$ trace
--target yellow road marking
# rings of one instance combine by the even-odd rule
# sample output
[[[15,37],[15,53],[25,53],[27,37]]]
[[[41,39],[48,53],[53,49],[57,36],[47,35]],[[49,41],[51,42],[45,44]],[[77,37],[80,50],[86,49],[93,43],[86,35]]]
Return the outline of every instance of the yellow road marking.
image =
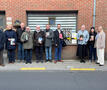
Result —
[[[42,67],[44,68],[20,68],[20,70],[46,70],[46,68]]]
[[[95,71],[97,69],[93,68],[70,68],[71,71]]]

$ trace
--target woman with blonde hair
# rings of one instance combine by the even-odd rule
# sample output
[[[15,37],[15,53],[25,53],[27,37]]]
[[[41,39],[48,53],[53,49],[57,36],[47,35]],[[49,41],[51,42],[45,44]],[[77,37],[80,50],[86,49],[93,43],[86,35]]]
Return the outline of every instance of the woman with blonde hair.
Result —
[[[103,27],[101,26],[98,27],[98,32],[99,32],[96,37],[96,43],[97,51],[97,55],[98,59],[97,64],[99,64],[99,66],[103,66],[104,64],[104,56],[105,42],[105,32],[103,31]]]
[[[14,63],[15,61],[15,52],[17,39],[16,32],[12,29],[12,25],[7,25],[7,27],[5,31],[5,38],[6,44],[6,48],[8,52],[8,55],[9,63]]]

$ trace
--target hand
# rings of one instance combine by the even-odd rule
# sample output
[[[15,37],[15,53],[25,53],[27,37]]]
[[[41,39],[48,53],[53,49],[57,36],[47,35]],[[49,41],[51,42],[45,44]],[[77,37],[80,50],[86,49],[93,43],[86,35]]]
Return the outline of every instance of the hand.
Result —
[[[82,41],[84,39],[82,38],[78,39]]]
[[[8,41],[11,41],[10,37],[9,39],[8,37]]]
[[[14,42],[13,45],[16,45]]]
[[[47,33],[45,36],[46,37],[48,37]]]
[[[42,44],[42,42],[38,42],[41,44]]]
[[[103,47],[100,47],[100,49],[103,49]]]

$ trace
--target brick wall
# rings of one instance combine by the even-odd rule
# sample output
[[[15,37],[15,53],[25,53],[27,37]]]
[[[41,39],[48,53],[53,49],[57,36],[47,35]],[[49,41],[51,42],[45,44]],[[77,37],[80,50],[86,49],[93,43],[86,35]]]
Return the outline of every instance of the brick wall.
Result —
[[[55,10],[53,11],[58,10],[78,10],[78,29],[80,28],[81,24],[86,24],[88,30],[90,27],[91,26],[92,26],[93,9],[93,0],[0,0],[0,10],[2,10],[6,11],[6,17],[12,17],[13,21],[15,21],[17,19],[21,21],[26,23],[26,10],[39,10],[44,11],[42,10],[48,11],[46,10],[50,11],[48,10],[52,11]]]
[[[85,24],[87,29],[89,30],[90,28],[93,24],[93,6],[94,0],[0,0],[0,11],[5,11],[6,13],[6,17],[12,17],[13,23],[15,20],[19,20],[25,23],[26,23],[27,19],[26,21],[26,10],[31,11],[51,11],[64,10],[62,11],[71,10],[78,10],[78,23],[77,28],[80,29],[80,26],[83,24]],[[97,1],[96,6],[96,27],[99,27],[97,26],[102,25],[104,27],[105,33],[107,29],[107,0],[95,0]],[[107,44],[106,45],[107,47]],[[106,51],[107,53],[107,50]]]

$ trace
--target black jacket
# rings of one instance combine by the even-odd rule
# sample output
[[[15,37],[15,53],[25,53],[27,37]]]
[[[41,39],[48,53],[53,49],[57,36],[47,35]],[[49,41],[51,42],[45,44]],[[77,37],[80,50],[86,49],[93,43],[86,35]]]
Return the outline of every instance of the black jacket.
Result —
[[[63,39],[60,39],[59,37],[59,33],[57,29],[54,31],[54,42],[55,46],[59,46],[61,40],[62,42],[64,39],[64,35],[62,29],[60,33],[62,33]]]
[[[0,50],[3,50],[4,49],[5,37],[5,36],[2,30],[0,30]]]
[[[44,44],[45,39],[45,35],[44,31],[40,31],[40,32],[35,31],[34,34],[34,46],[43,46]],[[42,40],[42,44],[39,43],[38,40],[41,36]]]
[[[23,31],[21,28],[19,28],[16,33],[17,35],[17,42],[22,43],[21,40],[21,36],[24,31],[25,33],[25,27]]]
[[[6,48],[7,50],[11,50],[16,49],[17,36],[15,31],[11,29],[12,30],[6,30],[5,32],[5,36]],[[16,40],[14,41],[15,45],[11,45],[11,42],[7,39],[11,38],[9,39],[14,38],[12,39]]]
[[[95,38],[97,34],[96,32],[92,33],[89,33],[89,38],[88,45],[90,45],[94,46],[95,42]],[[94,35],[94,40],[92,41],[90,41],[92,35],[93,37]]]

